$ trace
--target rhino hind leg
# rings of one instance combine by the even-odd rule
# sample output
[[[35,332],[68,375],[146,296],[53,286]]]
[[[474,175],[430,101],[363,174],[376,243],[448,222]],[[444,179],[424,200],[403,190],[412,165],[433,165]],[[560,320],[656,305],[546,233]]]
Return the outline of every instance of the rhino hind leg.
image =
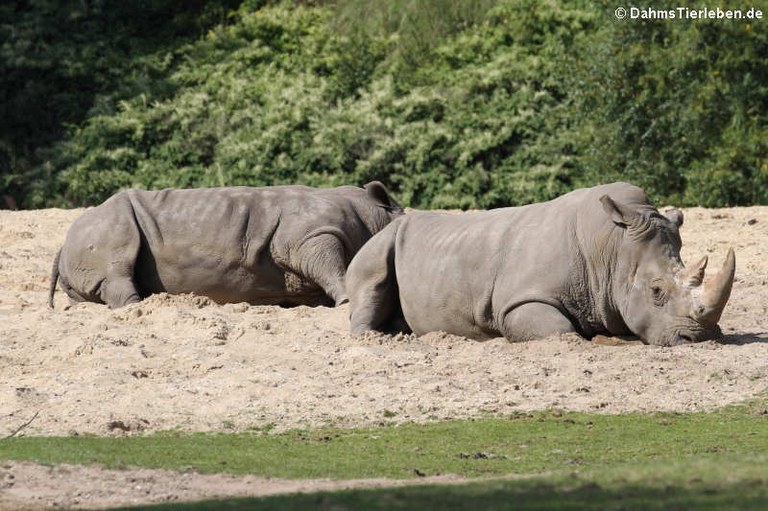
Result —
[[[399,300],[399,291],[395,270],[394,244],[396,233],[396,227],[388,227],[369,241],[357,254],[350,265],[347,274],[347,288],[350,298],[350,322],[353,335],[359,335],[367,331],[375,330],[388,332],[393,331],[410,331],[402,312]]]
[[[336,306],[349,302],[345,284],[346,265],[345,260],[345,248],[340,239],[334,235],[325,233],[315,236],[302,243],[295,255],[300,263],[300,273],[317,285],[333,300]]]
[[[350,324],[352,335],[360,335],[368,331],[386,331],[398,329],[398,325],[395,325],[393,316],[394,308],[392,297],[380,293],[381,290],[374,287],[370,287],[357,294],[351,302],[352,306],[350,313]]]
[[[501,332],[508,340],[513,342],[539,339],[558,334],[573,333],[577,331],[571,321],[556,307],[540,302],[529,302],[518,306],[508,312],[503,319],[501,327]]]

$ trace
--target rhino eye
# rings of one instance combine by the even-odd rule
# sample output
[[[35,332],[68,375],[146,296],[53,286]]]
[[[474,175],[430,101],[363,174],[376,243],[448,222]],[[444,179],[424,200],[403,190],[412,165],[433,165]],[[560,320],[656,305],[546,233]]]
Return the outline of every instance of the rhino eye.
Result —
[[[655,305],[660,306],[665,304],[667,298],[666,287],[659,282],[654,282],[656,283],[651,284],[650,289],[651,295]]]

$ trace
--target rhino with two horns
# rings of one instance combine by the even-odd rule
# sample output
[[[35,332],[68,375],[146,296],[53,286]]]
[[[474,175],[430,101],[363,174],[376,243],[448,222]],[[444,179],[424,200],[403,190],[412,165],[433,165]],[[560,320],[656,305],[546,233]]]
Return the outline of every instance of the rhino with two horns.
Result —
[[[706,257],[686,268],[680,258],[682,213],[676,209],[661,215],[650,203],[641,189],[623,182],[577,190],[545,203],[457,215],[432,212],[414,212],[399,218],[373,237],[353,259],[347,273],[352,332],[358,334],[368,330],[410,330],[417,334],[438,330],[481,340],[502,335],[511,341],[529,340],[572,331],[588,338],[598,335],[636,335],[646,343],[667,346],[718,338],[721,334],[718,323],[734,282],[735,258],[731,248],[718,275],[705,282]]]

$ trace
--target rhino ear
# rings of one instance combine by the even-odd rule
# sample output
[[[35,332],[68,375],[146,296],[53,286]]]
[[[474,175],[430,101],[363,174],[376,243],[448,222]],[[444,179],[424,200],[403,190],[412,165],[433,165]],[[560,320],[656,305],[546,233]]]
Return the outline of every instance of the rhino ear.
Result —
[[[371,200],[378,205],[388,210],[401,210],[402,208],[390,195],[385,185],[378,181],[372,181],[364,186],[365,189],[370,200]]]
[[[628,210],[615,202],[607,195],[603,195],[600,199],[603,209],[611,218],[615,224],[621,227],[627,227],[632,224],[632,219],[635,214],[634,212]]]
[[[678,228],[682,226],[684,221],[684,217],[682,211],[675,208],[673,208],[664,212],[665,217],[675,224],[676,224]]]

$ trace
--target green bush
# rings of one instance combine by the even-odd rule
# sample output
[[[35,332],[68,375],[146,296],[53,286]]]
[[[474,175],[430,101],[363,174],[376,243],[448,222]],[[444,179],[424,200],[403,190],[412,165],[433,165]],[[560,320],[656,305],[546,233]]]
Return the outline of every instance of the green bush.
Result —
[[[24,126],[45,134],[36,142],[8,134],[23,124],[15,106],[31,103],[65,78],[27,80],[28,101],[5,105],[13,111],[0,138],[1,193],[28,207],[57,204],[95,204],[124,187],[150,188],[301,183],[318,186],[363,183],[376,178],[388,184],[404,203],[417,207],[484,208],[546,200],[576,187],[621,179],[641,185],[658,201],[683,205],[719,206],[768,203],[768,125],[768,38],[764,24],[725,20],[671,21],[614,20],[613,4],[575,1],[491,0],[480,1],[338,0],[334,3],[250,2],[201,2],[185,13],[171,2],[158,3],[157,32],[143,40],[126,20],[131,8],[108,14],[106,0],[84,14],[94,28],[108,21],[121,28],[109,36],[95,29],[86,32],[77,50],[61,41],[47,49],[49,57],[75,56],[48,67],[74,69],[72,79],[91,74],[99,85],[78,95],[70,83],[67,96],[56,96],[58,112],[48,124],[28,119]],[[31,72],[32,64],[18,64],[20,37],[4,44],[0,69]],[[106,62],[97,58],[109,44],[130,41],[127,63],[108,50]],[[13,74],[2,77],[2,88],[21,94]],[[27,42],[43,36],[28,28]],[[80,113],[69,116],[60,113],[68,108]],[[21,18],[31,23],[34,11]]]
[[[75,161],[66,154],[79,132],[79,127],[94,117],[116,115],[119,101],[149,94],[161,96],[174,94],[164,79],[173,65],[173,49],[197,38],[208,27],[223,21],[229,9],[237,6],[237,0],[175,2],[171,0],[159,0],[151,2],[126,2],[114,0],[75,1],[37,0],[33,2],[14,0],[0,3],[0,161],[0,194],[22,206],[33,207],[60,203],[63,189],[59,174]]]
[[[760,22],[713,20],[639,21],[605,22],[597,31],[581,33],[578,38],[570,76],[578,122],[582,129],[578,165],[586,184],[621,178],[630,180],[642,186],[656,198],[685,205],[724,206],[768,203],[766,172],[768,153],[765,140],[768,109],[768,34]],[[733,2],[730,8],[749,9],[753,5],[747,2]],[[615,5],[604,3],[605,19],[611,17]]]

